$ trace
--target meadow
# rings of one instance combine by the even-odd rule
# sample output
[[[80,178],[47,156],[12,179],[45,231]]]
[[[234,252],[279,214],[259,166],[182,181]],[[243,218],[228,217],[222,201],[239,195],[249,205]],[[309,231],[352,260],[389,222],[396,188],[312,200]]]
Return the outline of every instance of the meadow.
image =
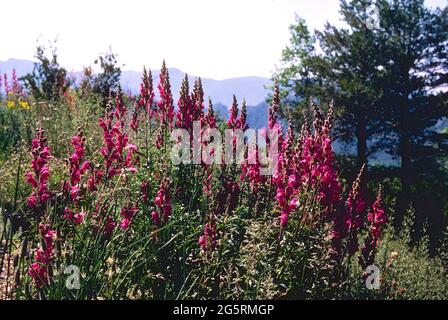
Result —
[[[219,119],[213,111],[213,102],[208,100],[199,78],[191,85],[184,79],[178,101],[173,101],[168,70],[163,62],[159,79],[152,79],[150,70],[144,71],[139,95],[126,94],[118,87],[106,96],[96,93],[89,82],[68,86],[57,78],[47,90],[51,95],[39,96],[25,89],[15,75],[4,75],[0,109],[0,156],[1,268],[0,289],[2,299],[448,299],[448,240],[440,244],[436,253],[429,254],[429,239],[422,230],[419,241],[411,241],[414,217],[411,206],[401,228],[393,228],[393,201],[388,201],[380,185],[375,185],[372,197],[361,187],[366,178],[364,166],[352,182],[341,177],[332,147],[333,109],[324,112],[313,104],[313,115],[299,128],[290,120],[287,126],[281,125],[279,87],[275,83],[265,133],[275,132],[276,139],[268,138],[265,144],[243,149],[244,161],[240,163],[226,161],[210,162],[204,160],[224,156],[210,137],[210,130],[248,130],[244,97],[233,98],[229,119]],[[172,163],[172,149],[179,141],[171,139],[171,131],[179,129],[192,135],[194,122],[201,125],[201,160],[197,163]],[[271,174],[264,174],[259,155],[273,145],[278,147],[278,158]],[[235,139],[227,147],[234,149]]]

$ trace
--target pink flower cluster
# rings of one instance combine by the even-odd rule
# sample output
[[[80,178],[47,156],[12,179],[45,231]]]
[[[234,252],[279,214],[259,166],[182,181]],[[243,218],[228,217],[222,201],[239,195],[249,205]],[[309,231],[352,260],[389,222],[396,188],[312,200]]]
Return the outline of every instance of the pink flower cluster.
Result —
[[[216,226],[213,222],[209,222],[205,224],[202,235],[199,237],[199,241],[198,242],[201,249],[205,252],[209,252],[213,250],[217,245],[216,232]]]
[[[82,211],[78,213],[74,213],[71,208],[65,208],[64,210],[64,214],[63,218],[77,225],[81,224],[83,222],[86,215],[86,213]]]
[[[178,110],[176,113],[176,124],[177,128],[185,129],[189,132],[191,137],[193,130],[193,123],[198,120],[202,126],[206,121],[204,114],[204,102],[202,86],[201,79],[197,78],[194,83],[193,91],[190,95],[189,88],[188,76],[186,74],[181,86],[180,96],[178,100]],[[202,131],[205,129],[201,127]]]
[[[158,191],[154,200],[154,202],[156,209],[152,211],[151,215],[152,221],[153,219],[154,224],[159,225],[159,224],[167,221],[171,215],[172,211],[171,196],[170,197],[169,187],[170,183],[168,179],[164,178],[161,183]]]
[[[333,220],[334,224],[334,228],[332,232],[332,250],[336,257],[340,259],[347,253],[350,257],[359,249],[358,238],[358,234],[364,225],[366,204],[361,193],[360,187],[364,172],[364,166],[363,166],[357,178],[354,182],[345,204],[344,211],[334,214]]]
[[[171,129],[173,125],[174,113],[174,107],[173,100],[172,96],[168,70],[166,66],[165,61],[163,61],[162,67],[160,72],[158,88],[160,97],[159,101],[157,103],[158,108],[157,113],[159,121],[167,128]]]
[[[32,170],[25,173],[26,180],[33,188],[33,190],[27,201],[29,207],[33,208],[44,205],[46,201],[50,198],[50,192],[48,186],[48,182],[50,175],[49,169],[47,165],[48,160],[51,156],[50,149],[47,145],[47,141],[44,135],[44,131],[38,128],[36,136],[32,141]]]
[[[299,200],[297,196],[299,192],[299,185],[298,180],[295,173],[288,169],[287,160],[281,154],[279,158],[277,170],[273,177],[273,181],[276,185],[277,189],[276,192],[275,199],[280,210],[280,227],[285,228],[288,222],[290,213],[296,210],[299,204]]]
[[[237,101],[235,95],[233,95],[233,100],[232,105],[230,111],[230,116],[227,122],[228,127],[234,129],[232,128],[236,128],[236,124],[238,115],[238,106]]]
[[[85,150],[85,141],[82,130],[79,130],[78,134],[72,137],[71,141],[74,151],[69,159],[70,171],[70,180],[64,185],[65,191],[69,192],[72,201],[76,204],[79,199],[81,177],[89,169],[91,165],[90,161],[83,161]]]
[[[244,131],[244,130],[248,129],[247,118],[247,109],[245,100],[243,100],[241,109],[241,113],[238,119],[238,116],[239,112],[238,107],[238,103],[236,98],[234,94],[231,108],[230,112],[230,116],[227,122],[228,127],[232,129],[240,129]]]
[[[116,94],[115,105],[115,112],[110,104],[107,107],[105,118],[99,118],[99,124],[103,131],[103,146],[100,151],[104,158],[105,170],[105,175],[106,179],[110,179],[117,174],[119,174],[125,169],[130,172],[136,172],[135,164],[139,159],[132,159],[137,150],[136,146],[128,143],[128,135],[125,131],[125,123],[126,107],[123,100],[123,95],[120,88]],[[103,176],[103,172],[97,172],[97,175]],[[91,180],[90,183],[93,184],[96,182]]]
[[[298,155],[293,152],[294,136],[294,130],[290,121],[286,137],[283,137],[283,132],[277,120],[277,113],[279,109],[280,103],[279,89],[277,83],[274,89],[274,93],[271,106],[270,105],[268,116],[268,124],[269,130],[274,130],[277,136],[277,141],[269,141],[270,144],[277,143],[279,150],[278,161],[276,170],[272,177],[272,180],[276,187],[276,192],[275,199],[280,212],[280,225],[282,229],[286,227],[291,213],[295,211],[299,205],[299,201],[298,197],[300,190],[300,169],[299,164],[296,159]]]
[[[12,95],[16,97],[22,97],[24,94],[23,88],[19,82],[17,76],[16,71],[14,68],[12,71],[11,78],[11,82],[9,82],[7,73],[3,73],[3,82],[6,96],[8,96]],[[0,90],[1,88],[1,77],[0,79]]]
[[[251,191],[256,191],[257,187],[265,180],[261,174],[261,164],[259,160],[259,155],[258,146],[255,146],[255,150],[248,150],[247,155],[247,161],[242,165],[240,179],[243,180],[247,179],[250,185]]]
[[[130,223],[138,211],[138,207],[136,206],[132,206],[130,207],[123,207],[120,212],[120,217],[121,215],[122,219],[120,223],[120,228],[123,230],[125,230],[129,228]]]
[[[213,109],[213,105],[211,100],[209,97],[209,100],[207,112],[204,117],[204,121],[208,128],[216,128],[216,119],[215,114]]]
[[[273,103],[269,112],[269,126],[278,132],[280,146],[277,169],[272,180],[276,183],[277,189],[276,200],[281,211],[280,226],[285,227],[289,218],[289,214],[297,208],[298,202],[297,196],[302,192],[313,190],[317,192],[316,198],[323,207],[323,214],[319,217],[304,216],[303,219],[320,219],[324,221],[330,218],[340,201],[341,185],[337,177],[337,172],[333,165],[334,155],[331,144],[330,133],[332,113],[332,107],[330,107],[326,120],[319,111],[315,109],[315,122],[313,123],[314,131],[309,131],[306,122],[294,146],[294,131],[290,121],[286,137],[284,139],[276,119],[276,111],[279,107],[278,88],[274,92]]]
[[[194,103],[190,96],[189,89],[188,77],[186,74],[181,86],[180,96],[178,100],[178,110],[176,113],[176,125],[178,128],[182,128],[187,130],[191,133],[192,132],[194,117],[195,116]]]
[[[151,70],[146,71],[146,68],[144,68],[142,80],[142,82],[140,86],[140,97],[138,101],[138,105],[149,115],[152,116],[153,109],[152,111],[152,109],[154,101],[153,82],[151,71]]]
[[[135,108],[130,126],[134,131],[137,131],[139,124],[138,119],[140,109],[145,113],[145,119],[147,120],[153,117],[154,112],[153,107],[154,102],[153,81],[151,71],[144,68],[143,72],[142,81],[140,85],[140,95],[137,102],[137,107]]]
[[[360,265],[364,269],[370,265],[372,265],[374,262],[376,251],[381,233],[382,230],[387,223],[388,219],[385,211],[382,199],[382,191],[380,186],[376,200],[373,205],[370,211],[368,212],[367,219],[369,223],[369,233],[364,242],[364,246],[361,250],[361,254],[359,258]]]
[[[302,148],[300,154],[300,162],[302,182],[317,189],[318,193],[317,197],[326,210],[324,214],[330,215],[333,208],[340,200],[340,195],[342,187],[338,179],[338,175],[333,165],[334,153],[332,149],[331,140],[329,136],[331,127],[331,122],[333,109],[330,107],[327,118],[324,121],[323,117],[317,109],[315,111],[315,121],[314,125],[315,131],[313,135],[308,132],[305,132],[302,139]]]
[[[31,264],[28,270],[28,273],[32,278],[37,289],[43,286],[48,285],[48,280],[49,267],[54,257],[54,242],[56,238],[56,231],[51,229],[48,225],[40,224],[39,229],[40,233],[43,238],[43,248],[38,248],[35,255],[34,263]]]

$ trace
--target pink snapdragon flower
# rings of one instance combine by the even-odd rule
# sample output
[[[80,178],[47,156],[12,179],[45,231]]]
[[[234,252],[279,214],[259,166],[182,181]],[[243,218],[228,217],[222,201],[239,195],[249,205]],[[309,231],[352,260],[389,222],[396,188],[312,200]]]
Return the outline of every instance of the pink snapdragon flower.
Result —
[[[331,233],[332,237],[332,250],[336,258],[340,260],[343,258],[344,254],[348,254],[348,256],[352,256],[359,248],[358,239],[358,235],[362,228],[363,228],[365,215],[365,202],[360,190],[361,180],[363,178],[365,167],[363,166],[354,182],[350,191],[343,210],[334,214],[333,219],[333,229]]]
[[[115,104],[115,111],[110,101],[106,109],[105,117],[99,118],[99,125],[103,130],[103,145],[100,150],[100,151],[104,158],[105,179],[110,179],[124,170],[133,173],[137,171],[135,165],[138,161],[138,157],[134,159],[134,155],[137,151],[137,148],[133,145],[128,143],[128,135],[125,130],[125,117],[127,109],[124,103],[123,96],[120,87],[116,93]],[[95,179],[90,179],[89,183],[91,189],[96,182]]]
[[[242,103],[240,116],[239,117],[237,121],[236,119],[235,126],[235,127],[244,131],[248,129],[249,127],[247,123],[247,108],[245,98]]]
[[[39,262],[35,262],[30,265],[30,266],[28,270],[28,274],[33,280],[35,286],[38,290],[44,286],[48,285],[48,269],[46,266]]]
[[[164,124],[168,129],[172,129],[173,125],[174,113],[174,107],[168,70],[166,66],[165,61],[163,61],[162,67],[160,72],[158,88],[159,92],[159,101],[157,101],[157,116],[160,122]]]
[[[193,128],[194,114],[194,101],[190,98],[189,90],[188,75],[185,75],[183,82],[182,80],[180,95],[178,102],[178,110],[176,114],[176,126],[179,128],[185,129],[191,134]]]
[[[135,215],[138,211],[138,207],[136,206],[132,206],[130,207],[123,207],[120,212],[120,217],[121,215],[122,219],[120,223],[120,227],[123,231],[124,230],[128,229],[130,223],[133,219]]]
[[[169,218],[171,216],[172,210],[171,198],[169,189],[170,185],[168,178],[164,178],[161,183],[158,191],[154,200],[154,203],[157,209],[152,212],[152,219],[155,224],[166,222]]]
[[[300,190],[297,167],[293,164],[293,152],[292,154],[294,139],[294,132],[291,121],[290,122],[285,139],[280,139],[281,143],[279,153],[277,167],[272,179],[276,186],[276,192],[275,199],[277,202],[277,206],[280,212],[280,225],[283,230],[286,227],[289,220],[289,215],[296,210],[299,203],[296,198]],[[277,124],[275,124],[272,130],[276,130]],[[272,119],[275,119],[275,114],[271,114]],[[270,109],[276,109],[275,104]]]
[[[233,99],[232,104],[230,111],[230,116],[227,122],[228,127],[232,129],[238,128],[236,127],[238,115],[238,104],[235,95],[233,95]]]
[[[153,81],[152,77],[151,70],[147,71],[144,67],[142,79],[142,83],[140,85],[140,96],[138,102],[139,107],[145,111],[147,115],[151,118],[152,117],[154,112],[153,108],[154,100]]]
[[[216,226],[213,222],[209,222],[205,224],[202,235],[199,238],[198,242],[201,249],[205,252],[209,252],[213,250],[217,245],[216,232]]]
[[[81,224],[84,220],[86,215],[86,213],[82,211],[78,213],[74,213],[70,208],[65,208],[64,210],[64,214],[63,218],[77,225]]]
[[[69,159],[70,169],[70,177],[69,181],[64,184],[66,191],[70,193],[71,199],[75,204],[79,201],[79,194],[81,187],[81,178],[84,173],[89,170],[91,165],[89,161],[82,161],[85,153],[85,139],[83,136],[83,132],[79,129],[78,134],[72,137],[71,141],[74,151]]]
[[[50,175],[49,169],[47,165],[48,160],[51,156],[49,147],[47,145],[47,141],[44,135],[44,131],[38,128],[36,136],[32,141],[32,157],[31,166],[33,170],[25,173],[26,182],[32,186],[33,190],[27,201],[28,206],[32,208],[43,206],[50,197],[50,192],[48,188],[48,182]]]
[[[33,280],[35,287],[39,289],[44,286],[48,285],[49,281],[48,276],[48,271],[51,263],[54,257],[54,242],[56,238],[56,231],[52,229],[48,225],[40,223],[39,226],[40,235],[43,237],[43,244],[44,248],[37,248],[34,259],[34,263],[31,264],[28,270],[28,274]]]
[[[193,103],[193,120],[195,121],[199,121],[203,122],[204,112],[204,94],[202,85],[202,81],[200,77],[198,77],[195,81],[194,83],[193,90],[191,97],[191,99]]]
[[[370,265],[374,263],[376,252],[381,234],[382,230],[388,221],[387,215],[384,208],[382,197],[382,190],[380,186],[376,200],[373,205],[370,211],[368,212],[367,219],[369,223],[369,233],[366,238],[364,242],[364,246],[361,250],[361,254],[359,258],[359,262],[362,268],[365,269]]]

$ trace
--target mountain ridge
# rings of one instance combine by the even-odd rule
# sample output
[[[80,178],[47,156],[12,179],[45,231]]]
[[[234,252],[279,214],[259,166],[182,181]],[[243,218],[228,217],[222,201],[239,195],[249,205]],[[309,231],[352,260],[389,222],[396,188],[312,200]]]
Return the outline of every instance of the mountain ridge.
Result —
[[[270,79],[257,76],[248,76],[246,77],[238,77],[219,80],[208,78],[201,78],[202,84],[207,97],[209,96],[214,103],[221,103],[227,106],[231,104],[233,95],[235,95],[240,103],[244,98],[248,106],[254,106],[264,102],[266,97],[267,91],[266,87],[271,83]],[[14,68],[19,77],[25,75],[33,70],[34,62],[30,60],[11,58],[5,61],[0,61],[0,72],[10,74]],[[138,95],[142,72],[133,70],[122,70],[120,81],[123,90],[128,91]],[[170,78],[174,100],[178,99],[181,83],[186,73],[178,68],[168,68],[170,74]],[[155,87],[157,84],[160,71],[159,69],[151,70]],[[197,76],[193,75],[187,75],[191,87]],[[73,71],[69,74],[75,75],[75,77],[79,76],[80,72]]]

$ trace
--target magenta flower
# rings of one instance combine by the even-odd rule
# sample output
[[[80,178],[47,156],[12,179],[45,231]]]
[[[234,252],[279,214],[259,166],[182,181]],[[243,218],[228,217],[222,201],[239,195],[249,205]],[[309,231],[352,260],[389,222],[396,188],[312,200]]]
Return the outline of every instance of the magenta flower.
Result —
[[[152,77],[151,70],[146,71],[145,67],[143,71],[142,82],[140,86],[140,96],[138,102],[139,107],[143,109],[149,117],[153,117],[153,112],[152,108],[154,103],[153,80]]]
[[[105,179],[110,179],[124,170],[134,173],[137,171],[135,165],[138,161],[138,157],[134,158],[137,148],[133,145],[128,143],[128,135],[125,131],[125,116],[127,110],[123,100],[123,94],[120,88],[119,88],[116,94],[115,103],[115,111],[110,101],[106,109],[106,113],[105,117],[99,119],[99,125],[103,130],[103,145],[100,150],[100,151],[104,158]],[[88,183],[93,187],[97,182],[96,180],[92,180]]]
[[[44,286],[48,285],[48,268],[40,263],[36,262],[35,262],[30,265],[30,266],[28,270],[28,274],[33,280],[35,286],[38,290]]]
[[[31,166],[33,170],[32,172],[29,171],[25,173],[26,182],[32,186],[33,190],[27,201],[28,206],[32,208],[43,206],[50,197],[50,192],[48,188],[48,181],[50,177],[50,173],[47,164],[48,160],[51,156],[44,133],[43,129],[38,129],[36,136],[32,141],[32,157]]]
[[[332,250],[336,259],[341,260],[345,254],[351,256],[359,249],[358,239],[358,235],[364,225],[365,211],[365,203],[361,194],[360,189],[361,180],[363,177],[365,167],[363,166],[356,179],[349,194],[342,212],[335,213],[333,216],[333,229],[331,233],[332,237]]]
[[[217,245],[216,232],[216,227],[214,223],[210,222],[209,222],[204,225],[203,233],[199,238],[198,242],[201,249],[206,252],[212,251]]]
[[[178,101],[178,110],[176,114],[176,127],[181,128],[188,130],[191,134],[193,128],[194,114],[194,102],[191,98],[189,93],[189,89],[188,76],[186,75],[182,82],[179,100]]]
[[[155,224],[159,224],[161,222],[166,222],[169,218],[171,216],[172,210],[171,198],[169,188],[169,180],[166,178],[164,178],[161,183],[158,191],[154,200],[154,205],[155,203],[156,208],[151,215],[152,215],[152,219]]]
[[[133,207],[123,207],[120,212],[120,217],[121,215],[122,219],[120,223],[120,227],[123,231],[124,230],[128,229],[130,223],[134,217],[137,212],[138,212],[138,208],[135,206],[131,206]]]
[[[106,219],[104,227],[104,237],[106,240],[110,239],[116,226],[116,222],[111,218],[113,217],[108,216]]]
[[[230,113],[230,117],[227,122],[228,127],[232,129],[233,129],[237,128],[236,123],[237,125],[238,109],[238,104],[235,95],[233,95],[233,99],[231,108]]]
[[[158,225],[160,221],[158,212],[156,211],[152,211],[151,213],[151,217],[153,221],[154,224],[157,225]]]
[[[28,275],[30,275],[37,289],[47,285],[49,281],[48,276],[48,269],[54,257],[54,242],[56,238],[56,231],[52,229],[47,225],[42,223],[38,225],[40,234],[43,238],[43,249],[39,247],[36,251],[34,259],[34,263],[31,264],[28,270]]]
[[[359,258],[359,262],[362,268],[364,269],[373,264],[375,259],[376,252],[381,234],[382,230],[387,223],[388,219],[384,209],[382,198],[382,190],[380,186],[376,200],[373,205],[371,209],[368,213],[367,217],[369,224],[369,233],[365,239],[364,246],[361,250],[361,254]]]
[[[236,128],[238,128],[244,131],[248,129],[249,127],[247,123],[247,110],[245,98],[242,103],[240,116],[236,122],[235,124]]]
[[[64,214],[63,218],[77,225],[81,224],[84,221],[86,214],[85,212],[74,213],[70,208],[65,208],[64,210]]]
[[[167,128],[171,129],[173,127],[174,111],[174,107],[168,70],[164,60],[162,66],[160,73],[158,88],[159,92],[160,99],[157,103],[158,110],[157,111],[157,115],[160,122],[164,124]]]

